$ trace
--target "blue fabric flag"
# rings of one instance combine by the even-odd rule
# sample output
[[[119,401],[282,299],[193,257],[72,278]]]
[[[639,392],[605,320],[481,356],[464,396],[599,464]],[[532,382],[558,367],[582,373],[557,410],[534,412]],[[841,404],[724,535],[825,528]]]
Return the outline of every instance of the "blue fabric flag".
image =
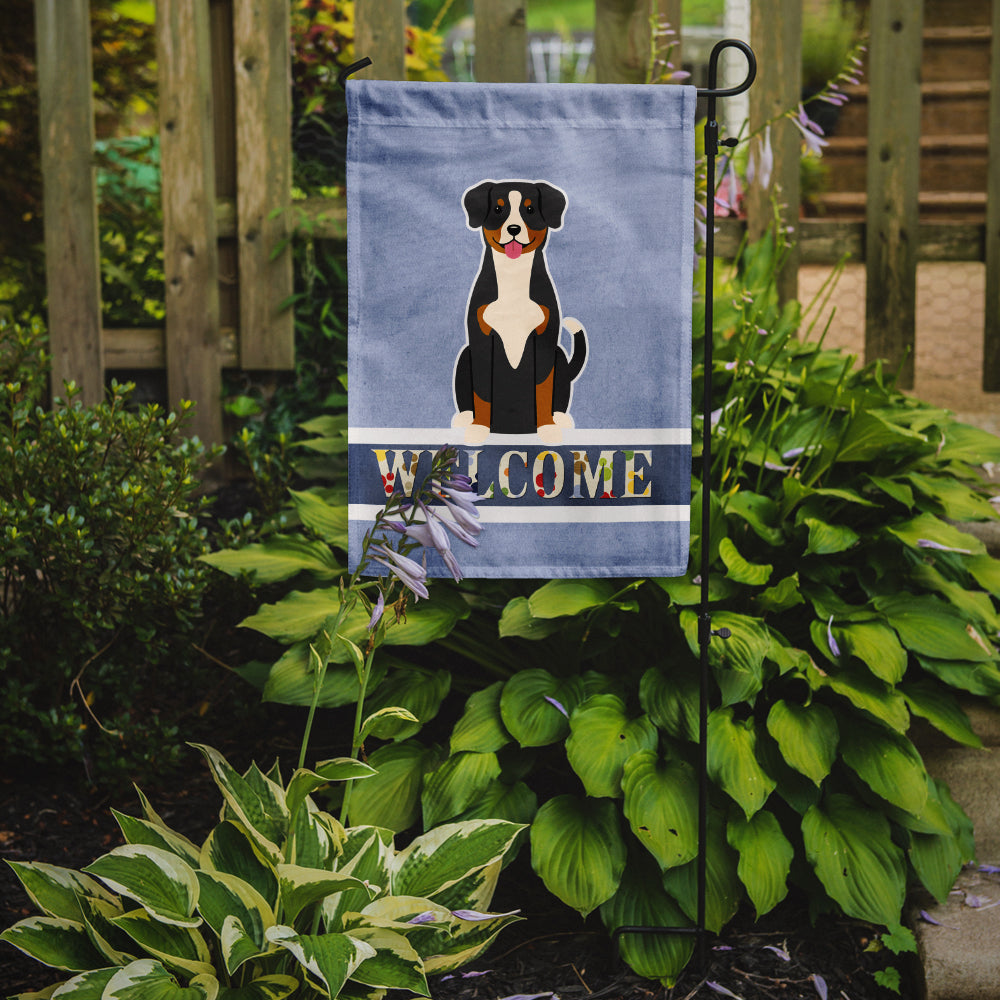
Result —
[[[347,85],[349,124],[347,183],[349,298],[349,522],[351,566],[357,565],[363,538],[389,493],[419,485],[437,448],[448,443],[459,448],[459,469],[473,478],[483,530],[477,548],[460,552],[462,570],[469,577],[681,576],[687,569],[691,483],[691,315],[694,219],[694,88],[673,86],[450,84],[350,80]],[[429,575],[448,574],[434,551],[428,554]]]

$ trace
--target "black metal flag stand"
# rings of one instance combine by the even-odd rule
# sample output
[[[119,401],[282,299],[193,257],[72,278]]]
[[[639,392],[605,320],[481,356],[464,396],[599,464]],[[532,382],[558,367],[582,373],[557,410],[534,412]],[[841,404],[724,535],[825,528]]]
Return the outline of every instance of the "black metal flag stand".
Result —
[[[709,59],[707,88],[698,90],[698,96],[707,98],[707,120],[703,130],[707,169],[705,253],[706,257],[704,345],[704,385],[703,408],[701,558],[700,563],[700,605],[698,619],[698,634],[700,654],[698,850],[697,865],[697,918],[695,927],[621,926],[614,931],[613,938],[617,944],[622,934],[693,934],[697,936],[698,962],[703,971],[706,966],[706,926],[708,778],[707,773],[707,724],[709,693],[709,648],[712,637],[727,638],[730,634],[729,629],[712,630],[709,607],[711,431],[715,202],[716,159],[722,146],[733,147],[739,142],[736,138],[719,139],[719,125],[716,119],[716,102],[718,98],[736,96],[748,90],[756,76],[756,58],[748,43],[735,39],[723,39],[714,46]],[[733,47],[743,52],[749,65],[744,82],[733,88],[717,88],[718,64],[722,51]],[[338,82],[343,89],[349,76],[371,64],[371,59],[365,57],[339,71]]]

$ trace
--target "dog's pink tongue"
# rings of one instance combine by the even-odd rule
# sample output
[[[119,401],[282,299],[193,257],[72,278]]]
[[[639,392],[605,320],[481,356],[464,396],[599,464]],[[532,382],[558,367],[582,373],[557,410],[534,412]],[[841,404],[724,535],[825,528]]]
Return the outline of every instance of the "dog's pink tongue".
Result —
[[[522,252],[522,245],[515,239],[511,239],[504,247],[504,252],[508,258],[514,260],[518,259]]]

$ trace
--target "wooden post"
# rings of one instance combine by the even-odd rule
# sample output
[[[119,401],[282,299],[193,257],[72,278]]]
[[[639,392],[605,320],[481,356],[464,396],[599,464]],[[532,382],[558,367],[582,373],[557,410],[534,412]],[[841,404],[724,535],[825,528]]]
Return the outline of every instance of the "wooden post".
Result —
[[[477,82],[524,82],[527,78],[527,61],[525,7],[524,0],[475,0],[474,7],[475,33],[475,52],[474,75]]]
[[[164,265],[166,280],[166,341],[168,397],[171,404],[187,398],[197,404],[191,431],[209,444],[222,441],[222,421],[220,380],[218,266],[208,0],[160,0],[157,6],[156,34],[159,81],[162,195],[164,222]]]
[[[653,0],[595,0],[594,61],[597,83],[645,83],[649,70],[651,43],[650,20]]]
[[[359,59],[366,55],[373,60],[373,65],[359,72],[355,76],[386,80],[402,80],[406,79],[405,60],[405,0],[363,0],[355,5],[355,58]]]
[[[983,372],[983,390],[990,392],[1000,391],[1000,0],[994,0],[992,10],[991,77],[990,89],[986,235],[985,257],[986,261],[986,285]]]
[[[916,270],[918,237],[922,30],[923,3],[912,0],[872,0],[870,12],[869,110],[867,167],[866,258],[867,274],[865,360],[885,359],[893,370],[900,369],[899,387],[912,388],[915,368]]]
[[[53,395],[63,396],[63,381],[75,381],[80,388],[80,400],[87,405],[98,403],[105,393],[101,328],[100,276],[94,148],[91,42],[88,0],[35,0],[42,167],[44,186],[44,221],[50,351],[52,356],[51,384]]]
[[[290,206],[292,162],[291,147],[290,8],[287,0],[245,0],[234,5],[234,60],[236,88],[237,208],[240,289],[239,344],[241,368],[250,369],[293,369],[295,361],[293,312],[282,305],[294,291],[289,217],[286,209]],[[284,242],[284,248],[275,257],[275,249]]]
[[[759,69],[755,84],[749,91],[750,131],[754,132],[775,117],[797,107],[801,99],[801,63],[802,7],[800,0],[758,0],[751,7],[751,39]],[[761,238],[775,220],[774,203],[779,204],[779,226],[794,229],[790,236],[793,241],[776,281],[780,301],[795,299],[798,293],[799,244],[800,166],[802,136],[793,123],[780,117],[771,127],[774,167],[767,189],[761,186],[758,178],[747,193],[748,234],[751,241]],[[734,135],[741,123],[731,122],[726,132]]]

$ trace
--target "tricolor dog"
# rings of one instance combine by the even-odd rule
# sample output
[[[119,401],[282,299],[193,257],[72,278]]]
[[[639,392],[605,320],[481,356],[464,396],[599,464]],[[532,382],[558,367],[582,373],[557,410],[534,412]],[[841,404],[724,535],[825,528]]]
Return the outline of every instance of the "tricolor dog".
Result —
[[[457,411],[451,426],[464,429],[466,443],[481,443],[490,434],[537,434],[543,442],[556,444],[562,441],[563,430],[575,426],[568,412],[573,382],[584,367],[587,349],[586,334],[578,320],[561,317],[559,300],[543,254],[549,231],[560,229],[567,201],[564,191],[544,181],[486,180],[467,189],[462,196],[469,229],[481,231],[485,246],[479,271],[471,290],[467,308],[467,345],[460,354],[455,367],[454,390]],[[572,358],[568,358],[558,342],[563,324],[573,336]]]

